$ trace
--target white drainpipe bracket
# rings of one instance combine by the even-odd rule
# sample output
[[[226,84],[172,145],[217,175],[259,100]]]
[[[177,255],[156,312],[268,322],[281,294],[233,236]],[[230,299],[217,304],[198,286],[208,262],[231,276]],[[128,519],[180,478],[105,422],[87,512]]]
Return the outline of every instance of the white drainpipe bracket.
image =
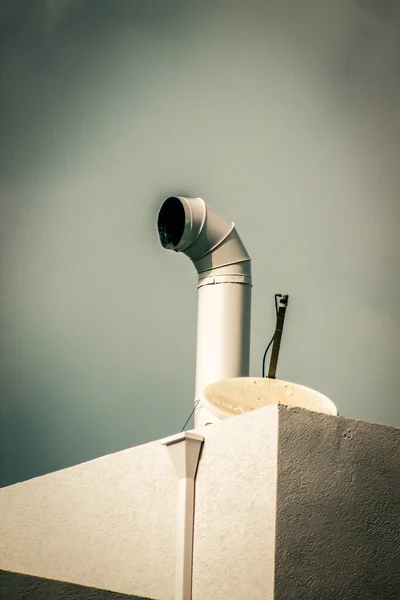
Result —
[[[191,600],[192,594],[193,535],[194,521],[194,508],[195,482],[201,447],[204,440],[203,436],[189,432],[182,432],[164,439],[161,443],[166,446],[173,464],[178,480],[178,491],[176,521],[177,532],[176,547],[175,600]]]
[[[171,436],[164,439],[161,443],[167,447],[177,475],[178,479],[187,478],[195,479],[202,441],[204,441],[204,437],[198,434],[185,431]]]

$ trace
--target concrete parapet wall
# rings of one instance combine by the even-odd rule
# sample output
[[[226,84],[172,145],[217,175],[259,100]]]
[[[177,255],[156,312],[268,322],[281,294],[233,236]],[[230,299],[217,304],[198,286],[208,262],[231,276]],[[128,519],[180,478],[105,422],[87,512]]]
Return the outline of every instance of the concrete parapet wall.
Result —
[[[204,439],[196,481],[193,570],[193,600],[302,600],[396,600],[400,597],[399,560],[400,505],[399,501],[400,431],[394,428],[280,406],[270,406],[196,430]],[[177,479],[167,451],[160,441],[156,441],[0,490],[0,569],[158,600],[173,600],[174,594],[176,503]]]

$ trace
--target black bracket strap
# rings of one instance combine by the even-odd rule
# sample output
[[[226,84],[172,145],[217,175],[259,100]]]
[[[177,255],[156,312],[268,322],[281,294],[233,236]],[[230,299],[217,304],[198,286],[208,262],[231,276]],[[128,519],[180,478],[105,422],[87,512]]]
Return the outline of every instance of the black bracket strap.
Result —
[[[279,354],[284,323],[286,310],[288,304],[288,300],[289,296],[284,294],[280,299],[274,336],[270,362],[267,378],[275,378],[277,365]]]

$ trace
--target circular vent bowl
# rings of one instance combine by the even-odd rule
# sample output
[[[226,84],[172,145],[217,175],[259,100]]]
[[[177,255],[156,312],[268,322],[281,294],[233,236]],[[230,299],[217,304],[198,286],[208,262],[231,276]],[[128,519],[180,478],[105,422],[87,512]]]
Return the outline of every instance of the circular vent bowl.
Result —
[[[224,419],[239,415],[265,406],[280,404],[295,407],[299,407],[307,410],[330,415],[337,415],[338,411],[334,403],[324,395],[308,387],[277,379],[243,377],[214,382],[206,387],[203,393],[203,405],[220,419]]]

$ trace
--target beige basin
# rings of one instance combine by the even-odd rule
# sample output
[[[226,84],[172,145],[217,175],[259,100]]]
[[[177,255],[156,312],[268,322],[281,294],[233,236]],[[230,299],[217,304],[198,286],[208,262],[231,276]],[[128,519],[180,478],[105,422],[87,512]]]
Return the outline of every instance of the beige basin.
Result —
[[[312,411],[332,415],[339,414],[335,405],[328,397],[308,387],[277,379],[244,377],[230,379],[216,382],[206,387],[203,393],[204,406],[221,419],[224,419],[272,404],[281,404],[296,407],[300,407]]]

